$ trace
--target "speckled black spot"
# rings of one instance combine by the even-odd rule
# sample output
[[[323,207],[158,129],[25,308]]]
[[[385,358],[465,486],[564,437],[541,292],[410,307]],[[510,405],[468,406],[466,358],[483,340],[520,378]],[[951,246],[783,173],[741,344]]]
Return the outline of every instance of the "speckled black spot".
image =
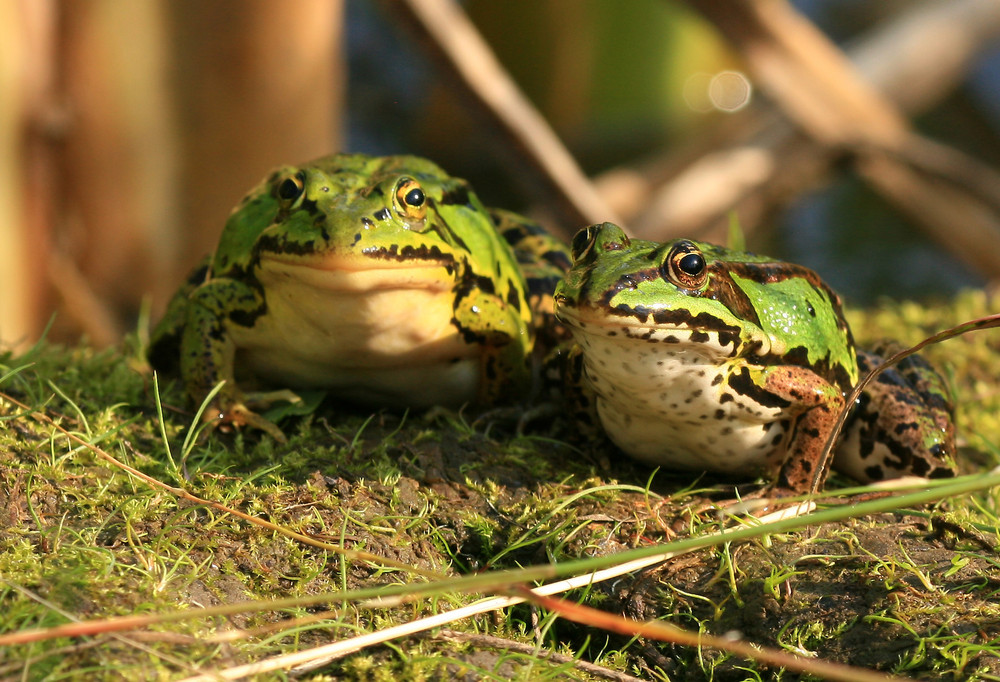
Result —
[[[884,470],[880,466],[874,465],[865,468],[864,472],[866,476],[870,481],[875,482],[883,480],[885,476]]]
[[[496,364],[496,358],[493,356],[489,356],[485,365],[484,373],[486,378],[494,382],[497,379],[498,375]]]
[[[321,216],[325,221],[326,215],[319,207],[316,201],[313,199],[306,198],[301,202],[300,209],[312,216]]]
[[[253,326],[258,318],[266,312],[267,306],[262,302],[259,308],[253,311],[243,310],[235,310],[229,314],[229,319],[237,324],[248,328]]]
[[[779,408],[783,408],[788,407],[791,403],[787,400],[764,389],[756,385],[753,381],[748,368],[744,367],[738,373],[731,374],[728,380],[728,384],[740,394],[748,397],[756,403],[766,407]]]
[[[455,181],[452,185],[446,188],[441,197],[438,203],[442,206],[461,205],[470,205],[470,195],[469,188],[464,182]]]
[[[508,280],[508,286],[507,303],[517,311],[521,311],[521,301],[517,289],[512,281]]]

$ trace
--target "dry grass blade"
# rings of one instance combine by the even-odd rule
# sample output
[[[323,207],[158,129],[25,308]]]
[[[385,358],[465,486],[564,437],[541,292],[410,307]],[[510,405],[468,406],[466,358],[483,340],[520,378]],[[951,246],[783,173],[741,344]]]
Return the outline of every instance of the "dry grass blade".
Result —
[[[300,673],[318,668],[334,660],[368,647],[427,631],[437,627],[518,604],[526,600],[522,595],[492,597],[479,602],[438,614],[300,652],[275,657],[247,665],[216,671],[206,675],[187,678],[181,682],[209,682],[212,678],[237,679],[274,670],[292,669]],[[546,585],[528,591],[540,595],[555,594],[605,581],[665,561],[683,552],[665,552],[653,556],[626,562],[614,567]]]
[[[195,670],[196,668],[180,658],[168,653],[155,650],[143,642],[142,637],[136,638],[131,632],[128,636],[112,631],[96,632],[92,634],[106,634],[108,639],[115,640],[129,647],[142,650],[174,665],[183,670]],[[61,608],[51,601],[19,585],[13,585],[6,583],[13,589],[44,605],[49,609],[60,614],[64,617],[77,622],[73,624],[83,625],[73,614]],[[155,634],[168,637],[173,633],[141,633],[145,634]]]
[[[509,596],[495,596],[461,608],[315,648],[232,668],[199,674],[189,680],[238,679],[278,669],[310,670],[350,653],[400,637],[414,634],[458,620],[526,601],[524,582],[547,579],[557,575],[576,575],[571,578],[530,589],[531,595],[543,597],[607,580],[700,548],[799,529],[805,527],[927,502],[955,495],[963,495],[1000,484],[1000,473],[920,485],[916,491],[896,498],[881,499],[829,509],[798,517],[783,514],[762,519],[752,525],[740,521],[741,527],[676,541],[664,546],[651,546],[609,556],[456,578],[422,586],[403,585],[264,602],[232,604],[204,609],[190,609],[152,616],[126,617],[70,624],[38,631],[24,631],[0,637],[0,646],[65,636],[104,633],[168,622],[231,613],[333,602],[351,601],[365,608],[391,606],[408,597],[451,591],[468,593],[505,592]]]
[[[884,682],[903,679],[850,666],[814,659],[809,659],[754,645],[738,640],[690,632],[661,621],[639,622],[566,600],[543,596],[529,590],[522,590],[526,599],[569,620],[628,636],[640,636],[695,647],[709,647],[728,652],[763,663],[816,676],[824,679],[842,682]]]
[[[736,520],[739,527],[671,543],[671,550],[653,553],[656,548],[626,552],[630,556],[609,567],[533,588],[524,585],[531,569],[500,572],[508,577],[505,586],[500,579],[488,586],[496,591],[509,592],[509,596],[495,596],[466,606],[310,649],[187,678],[181,682],[208,682],[213,679],[235,680],[275,670],[289,669],[298,674],[317,669],[332,661],[363,649],[527,601],[533,601],[616,578],[660,563],[703,547],[803,527],[812,523],[863,515],[935,499],[935,492],[920,484],[919,491],[895,500],[885,499],[831,509],[806,516],[795,513],[800,507],[778,511],[747,524],[746,520]],[[754,658],[757,647],[741,643],[734,644],[723,638],[698,639],[698,635],[676,629],[688,637],[688,641],[675,640],[683,644],[711,646]],[[829,665],[830,679],[887,680],[886,676],[862,677],[844,676],[846,670],[853,673],[857,669],[831,664],[823,664],[809,668],[810,673],[824,676]],[[998,481],[958,481],[938,488],[942,497],[952,488],[963,492],[971,488],[981,489]],[[461,579],[470,586],[462,591],[484,591],[487,585],[475,590],[471,584],[488,578],[487,574]],[[787,664],[784,658],[770,658],[762,656],[758,660],[794,668],[796,664]],[[572,569],[572,564],[590,564],[598,559],[563,565],[562,570]],[[629,630],[626,634],[650,635],[644,632]],[[620,633],[620,623],[607,629]],[[587,620],[587,624],[603,627],[599,622]]]

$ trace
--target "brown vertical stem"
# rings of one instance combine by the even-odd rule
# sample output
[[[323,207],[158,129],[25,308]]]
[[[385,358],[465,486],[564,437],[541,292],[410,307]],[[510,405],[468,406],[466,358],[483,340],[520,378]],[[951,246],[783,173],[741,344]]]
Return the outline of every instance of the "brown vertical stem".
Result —
[[[180,158],[180,255],[172,279],[175,283],[203,255],[213,249],[229,211],[239,198],[275,165],[305,161],[338,150],[340,143],[340,113],[344,78],[341,64],[342,4],[341,0],[170,0],[166,3],[173,21],[175,55],[174,74],[178,111]]]
[[[58,189],[54,180],[57,167],[57,143],[64,126],[57,98],[57,71],[54,58],[58,33],[58,7],[50,0],[31,1],[3,3],[0,7],[0,86],[3,96],[0,100],[0,197],[0,341],[4,347],[24,347],[37,339],[53,309],[54,297],[45,272],[56,214]]]

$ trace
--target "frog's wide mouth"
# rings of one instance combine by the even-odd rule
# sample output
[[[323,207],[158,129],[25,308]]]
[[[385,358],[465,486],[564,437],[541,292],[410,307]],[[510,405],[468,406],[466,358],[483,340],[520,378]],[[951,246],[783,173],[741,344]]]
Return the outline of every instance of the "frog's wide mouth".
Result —
[[[740,329],[704,312],[694,315],[687,311],[661,309],[649,310],[615,309],[609,310],[585,306],[569,305],[564,299],[556,308],[556,317],[572,329],[573,333],[614,340],[619,343],[636,342],[656,342],[702,348],[715,347],[720,356],[731,356],[740,342]],[[765,336],[756,341],[764,351],[770,346]]]
[[[374,259],[356,255],[334,254],[303,256],[284,254],[269,254],[261,256],[259,263],[260,277],[277,282],[295,281],[313,288],[337,292],[356,292],[361,293],[375,290],[414,289],[441,291],[451,289],[455,282],[448,263],[436,260],[408,260]]]
[[[668,320],[662,317],[665,311],[656,310],[640,311],[625,308],[611,309],[599,309],[592,306],[573,305],[557,299],[556,315],[560,321],[585,332],[600,334],[606,334],[610,331],[628,328],[631,336],[644,331],[665,330],[692,331],[702,329],[698,324],[688,324],[696,319],[687,312],[671,314]]]

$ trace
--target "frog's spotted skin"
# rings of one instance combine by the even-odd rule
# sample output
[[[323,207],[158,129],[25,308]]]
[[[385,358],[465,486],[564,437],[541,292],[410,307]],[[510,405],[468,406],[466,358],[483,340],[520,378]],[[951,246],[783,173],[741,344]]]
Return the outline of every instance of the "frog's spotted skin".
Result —
[[[561,270],[549,271],[565,249],[535,225],[513,214],[485,209],[465,181],[451,177],[430,161],[410,156],[333,155],[299,166],[277,168],[232,211],[214,255],[197,269],[170,303],[166,316],[154,332],[150,356],[155,367],[178,365],[190,397],[200,402],[219,381],[227,382],[214,401],[212,416],[265,429],[280,437],[278,430],[251,411],[274,396],[244,395],[242,385],[257,380],[278,388],[334,388],[347,401],[379,406],[456,406],[469,401],[485,405],[525,396],[531,385],[530,357],[534,343],[533,317],[543,319],[552,302],[542,291]]]
[[[519,215],[498,209],[490,209],[498,232],[513,247],[519,267],[525,279],[529,306],[533,314],[533,327],[540,356],[544,357],[550,351],[569,338],[569,332],[555,319],[553,294],[559,282],[573,264],[568,248],[539,225],[527,221]]]
[[[953,457],[954,411],[948,387],[940,375],[921,356],[912,355],[880,374],[861,395],[833,465],[840,471],[861,481],[876,481],[910,475],[933,478],[952,474],[952,468],[944,463]],[[903,347],[893,342],[884,342],[870,352],[858,351],[858,364],[862,373],[867,373]]]
[[[629,455],[657,466],[738,474],[777,473],[777,489],[802,493],[822,482],[821,458],[824,441],[860,371],[853,340],[841,311],[839,298],[810,269],[684,239],[663,244],[629,239],[618,227],[607,223],[582,230],[573,241],[574,266],[556,290],[556,314],[571,330],[582,360],[583,390],[592,394],[597,419],[611,440]],[[837,467],[866,481],[909,473],[934,476],[952,473],[944,459],[952,452],[950,423],[936,405],[898,374],[887,375],[883,385],[895,382],[898,390],[867,393],[863,407],[870,428],[854,429],[837,456]]]

